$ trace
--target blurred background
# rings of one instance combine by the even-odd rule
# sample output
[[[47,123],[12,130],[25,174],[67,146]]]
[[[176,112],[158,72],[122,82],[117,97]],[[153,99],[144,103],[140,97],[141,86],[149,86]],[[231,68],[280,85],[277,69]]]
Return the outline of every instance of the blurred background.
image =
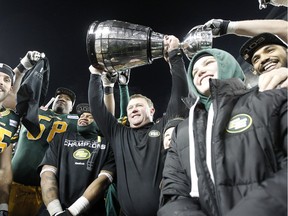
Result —
[[[0,0],[0,61],[8,64],[13,68],[19,63],[19,59],[25,55],[28,50],[35,50],[45,53],[49,60],[51,72],[49,88],[46,103],[53,96],[57,87],[67,87],[74,91],[77,96],[76,104],[88,101],[87,95],[89,78],[90,74],[88,68],[90,64],[86,50],[86,36],[89,25],[94,21],[117,20],[143,25],[151,28],[155,32],[174,35],[181,41],[191,28],[204,23],[213,18],[224,19],[234,21],[238,20],[274,18],[287,19],[287,8],[269,5],[266,9],[259,10],[258,0],[210,0],[200,1],[178,0],[173,2],[160,0],[126,1],[107,0],[102,1],[90,0],[75,1],[61,0],[28,0],[24,1],[8,0]],[[171,79],[168,65],[163,58],[154,60],[151,64],[131,69],[131,76],[129,84],[130,94],[140,93],[152,99],[156,109],[155,119],[163,115],[170,95]],[[248,68],[239,56],[239,50],[241,46],[248,38],[231,35],[227,35],[213,40],[213,47],[223,49],[231,53],[239,62],[245,71],[249,79],[255,79]],[[119,93],[117,83],[115,89],[116,104],[119,104]],[[189,62],[185,55],[185,62],[188,66]],[[120,111],[116,106],[116,117]]]

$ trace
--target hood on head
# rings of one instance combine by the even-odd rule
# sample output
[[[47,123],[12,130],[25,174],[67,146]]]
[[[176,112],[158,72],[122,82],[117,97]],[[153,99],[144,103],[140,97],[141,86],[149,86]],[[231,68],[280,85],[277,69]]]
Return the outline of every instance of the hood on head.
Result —
[[[191,60],[188,68],[187,75],[188,84],[190,93],[191,93],[197,97],[199,96],[200,100],[203,104],[207,104],[209,102],[210,98],[198,92],[193,82],[194,77],[193,77],[192,73],[195,62],[201,57],[209,55],[213,56],[216,60],[218,65],[218,78],[219,80],[223,80],[233,78],[239,78],[243,81],[245,80],[245,76],[243,71],[241,67],[235,58],[229,53],[223,50],[218,49],[214,48],[210,48],[212,49],[207,49],[197,52]]]

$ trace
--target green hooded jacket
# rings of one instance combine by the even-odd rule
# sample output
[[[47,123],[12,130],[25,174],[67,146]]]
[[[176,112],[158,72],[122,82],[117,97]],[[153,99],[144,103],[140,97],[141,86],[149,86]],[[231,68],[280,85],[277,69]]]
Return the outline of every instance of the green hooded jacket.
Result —
[[[235,58],[229,53],[223,50],[218,49],[214,48],[210,48],[212,49],[207,49],[197,52],[191,60],[188,68],[187,75],[188,84],[190,93],[191,93],[195,96],[200,98],[201,104],[202,102],[205,106],[206,110],[210,110],[209,109],[211,102],[211,98],[210,96],[208,97],[198,92],[193,82],[193,77],[192,73],[195,62],[202,56],[207,56],[207,54],[212,56],[216,59],[218,66],[218,78],[219,80],[223,80],[233,78],[239,78],[243,81],[245,80],[245,76],[243,71],[241,67]]]

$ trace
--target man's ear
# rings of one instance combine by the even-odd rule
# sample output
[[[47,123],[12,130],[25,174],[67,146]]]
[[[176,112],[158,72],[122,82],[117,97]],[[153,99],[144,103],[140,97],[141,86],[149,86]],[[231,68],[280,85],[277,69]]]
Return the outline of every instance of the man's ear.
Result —
[[[155,108],[153,107],[151,108],[150,109],[150,115],[153,116],[155,112]]]

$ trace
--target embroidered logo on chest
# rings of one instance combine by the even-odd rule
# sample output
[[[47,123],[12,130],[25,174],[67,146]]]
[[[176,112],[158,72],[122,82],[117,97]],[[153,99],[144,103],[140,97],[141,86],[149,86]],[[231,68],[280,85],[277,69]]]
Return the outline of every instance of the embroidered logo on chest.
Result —
[[[253,121],[252,120],[251,116],[250,116],[246,114],[238,114],[230,119],[230,121],[226,130],[229,133],[238,133],[242,132],[246,130],[251,126]]]
[[[149,136],[152,137],[159,137],[160,136],[160,132],[157,130],[152,130],[149,132]]]
[[[73,153],[73,157],[76,159],[80,160],[84,160],[88,159],[91,155],[91,153],[86,149],[79,149]]]

